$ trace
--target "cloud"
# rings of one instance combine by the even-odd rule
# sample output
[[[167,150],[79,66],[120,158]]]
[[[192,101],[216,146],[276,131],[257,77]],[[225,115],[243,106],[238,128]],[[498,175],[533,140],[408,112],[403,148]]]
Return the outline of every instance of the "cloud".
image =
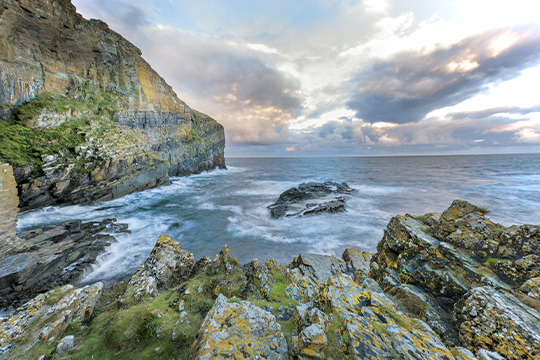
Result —
[[[486,89],[486,86],[514,78],[520,75],[521,71],[540,62],[540,32],[538,27],[493,30],[469,37],[454,45],[425,54],[411,51],[399,53],[387,61],[376,61],[356,75],[357,88],[347,103],[349,108],[356,111],[356,116],[368,122],[388,122],[401,123],[418,122],[429,112],[442,107],[457,104]]]

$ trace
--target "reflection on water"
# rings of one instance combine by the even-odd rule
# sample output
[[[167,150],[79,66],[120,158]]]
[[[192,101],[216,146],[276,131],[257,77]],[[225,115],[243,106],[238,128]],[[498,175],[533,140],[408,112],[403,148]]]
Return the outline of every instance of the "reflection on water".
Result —
[[[261,260],[274,257],[279,262],[289,262],[301,252],[321,253],[339,256],[347,246],[374,252],[386,225],[392,216],[405,213],[418,214],[443,211],[455,199],[464,199],[491,210],[490,218],[506,226],[515,223],[537,223],[540,212],[540,155],[487,156],[350,158],[227,159],[229,170],[219,170],[185,178],[175,178],[170,185],[126,196],[110,202],[86,206],[51,207],[21,214],[19,222],[19,231],[76,219],[88,221],[114,217],[121,222],[128,223],[133,234],[121,235],[105,255],[101,256],[93,272],[86,275],[86,282],[101,280],[117,280],[131,275],[149,254],[158,236],[166,232],[198,258],[205,255],[214,256],[226,243],[243,264],[254,258]],[[270,219],[266,206],[274,202],[281,192],[302,182],[327,180],[345,182],[359,191],[348,199],[346,213],[297,218]]]

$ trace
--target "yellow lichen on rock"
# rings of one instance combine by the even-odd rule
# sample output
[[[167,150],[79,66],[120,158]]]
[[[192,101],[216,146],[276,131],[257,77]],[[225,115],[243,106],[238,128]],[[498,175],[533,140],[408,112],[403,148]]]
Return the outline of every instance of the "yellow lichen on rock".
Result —
[[[229,302],[221,293],[212,308],[208,313],[201,327],[197,340],[193,345],[188,359],[192,360],[201,359],[229,359],[242,360],[262,358],[281,360],[286,358],[287,352],[287,345],[279,325],[272,314],[247,301]]]

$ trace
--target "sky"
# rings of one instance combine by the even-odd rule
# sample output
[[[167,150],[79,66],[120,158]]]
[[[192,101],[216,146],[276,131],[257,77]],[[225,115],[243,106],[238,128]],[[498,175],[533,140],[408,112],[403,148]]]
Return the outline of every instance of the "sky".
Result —
[[[286,156],[353,156],[540,153],[540,0],[297,0],[293,1],[221,0],[72,0],[78,11],[86,18],[99,18],[142,50],[143,56],[188,105],[213,117],[226,128],[226,157]]]

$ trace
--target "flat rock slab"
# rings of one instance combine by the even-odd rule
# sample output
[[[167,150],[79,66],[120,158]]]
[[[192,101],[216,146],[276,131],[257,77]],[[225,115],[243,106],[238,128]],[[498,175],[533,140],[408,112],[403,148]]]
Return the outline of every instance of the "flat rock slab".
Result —
[[[278,218],[292,216],[301,216],[320,213],[336,213],[345,211],[345,199],[344,195],[352,194],[355,190],[351,188],[345,183],[327,182],[321,183],[313,182],[300,184],[297,188],[291,188],[282,193],[276,202],[268,207],[273,218]]]

